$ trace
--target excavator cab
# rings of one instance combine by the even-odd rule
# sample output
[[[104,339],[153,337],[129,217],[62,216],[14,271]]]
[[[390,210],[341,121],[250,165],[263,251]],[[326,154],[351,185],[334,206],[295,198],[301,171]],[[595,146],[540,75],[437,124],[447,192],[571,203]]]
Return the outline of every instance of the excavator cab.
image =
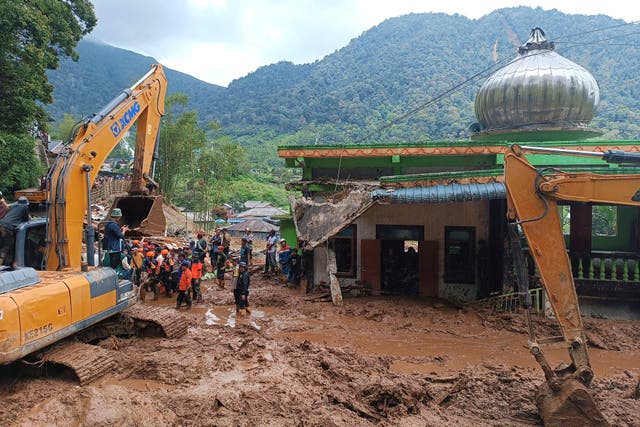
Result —
[[[111,209],[118,208],[122,211],[122,217],[120,223],[128,226],[127,236],[134,237],[138,237],[158,235],[163,235],[166,228],[166,220],[163,209],[163,196],[159,195],[150,196],[140,195],[131,195],[116,198]]]

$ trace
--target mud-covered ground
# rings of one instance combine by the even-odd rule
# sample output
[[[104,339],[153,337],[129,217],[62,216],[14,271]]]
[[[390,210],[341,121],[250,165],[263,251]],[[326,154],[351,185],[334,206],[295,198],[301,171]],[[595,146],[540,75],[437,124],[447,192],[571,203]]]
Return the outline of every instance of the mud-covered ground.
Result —
[[[343,307],[334,307],[329,303],[308,301],[304,292],[283,288],[255,273],[250,298],[254,311],[250,317],[235,318],[230,290],[219,291],[210,283],[205,284],[205,303],[179,311],[191,319],[188,336],[174,340],[153,338],[107,339],[98,344],[114,352],[118,363],[117,371],[84,388],[71,381],[57,377],[29,378],[13,367],[1,373],[0,388],[3,398],[0,413],[2,425],[127,426],[360,426],[375,425],[412,426],[467,425],[472,426],[541,425],[534,399],[536,386],[542,382],[542,374],[525,347],[525,325],[520,315],[493,314],[486,308],[459,309],[434,300],[401,299],[386,297],[345,299]],[[591,356],[596,375],[593,387],[594,395],[610,424],[618,426],[640,426],[640,401],[637,390],[640,373],[640,323],[589,319],[586,323],[592,344]],[[553,320],[535,319],[538,331],[554,333]],[[562,350],[548,354],[555,365],[565,358]],[[159,303],[172,306],[174,301],[162,297]]]

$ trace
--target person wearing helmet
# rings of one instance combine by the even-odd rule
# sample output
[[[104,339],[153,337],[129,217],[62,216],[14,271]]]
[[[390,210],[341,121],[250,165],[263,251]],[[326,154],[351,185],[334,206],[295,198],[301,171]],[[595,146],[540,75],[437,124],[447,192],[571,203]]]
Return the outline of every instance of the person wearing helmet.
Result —
[[[216,262],[216,278],[218,285],[218,289],[220,290],[224,289],[225,281],[225,269],[227,258],[226,254],[224,252],[225,247],[221,244],[218,248],[218,252]]]
[[[169,250],[165,247],[160,251],[160,255],[156,258],[157,266],[157,276],[160,285],[164,288],[165,296],[171,297],[171,284],[170,286],[171,271],[173,263]]]
[[[251,309],[248,298],[250,282],[250,276],[247,267],[247,262],[241,261],[238,265],[238,277],[235,283],[234,294],[234,298],[236,306],[237,315],[243,316],[251,313]]]
[[[190,263],[186,260],[182,260],[181,267],[182,273],[180,278],[179,287],[178,286],[179,291],[176,303],[176,309],[180,309],[183,302],[185,302],[189,310],[192,304],[191,302],[191,298],[189,294],[189,290],[191,289],[192,279],[192,274],[190,268]]]

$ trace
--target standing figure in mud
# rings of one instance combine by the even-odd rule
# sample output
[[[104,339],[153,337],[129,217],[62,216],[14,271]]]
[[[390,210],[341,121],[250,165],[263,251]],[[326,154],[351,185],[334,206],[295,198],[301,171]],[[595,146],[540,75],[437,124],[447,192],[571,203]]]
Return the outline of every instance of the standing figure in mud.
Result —
[[[203,273],[203,264],[200,259],[198,255],[194,254],[192,256],[191,270],[192,276],[192,297],[194,302],[201,303],[203,300],[200,284]]]
[[[235,283],[234,294],[234,298],[236,306],[236,310],[237,314],[243,316],[251,313],[251,308],[249,304],[248,298],[250,282],[250,276],[248,271],[246,262],[243,261],[238,264],[238,277]]]
[[[218,251],[216,262],[216,277],[218,285],[218,289],[220,290],[224,289],[225,279],[225,269],[227,258],[224,252],[224,246],[220,245]]]
[[[204,262],[205,255],[207,251],[207,242],[204,237],[204,232],[197,232],[197,239],[193,248],[192,255],[198,258],[200,262]]]
[[[284,238],[280,240],[280,248],[278,252],[278,259],[280,274],[280,282],[284,285],[286,285],[288,275],[290,271],[291,265],[290,263],[291,249],[287,244]]]
[[[290,251],[290,269],[289,273],[287,277],[287,283],[289,287],[295,288],[299,288],[301,279],[302,271],[302,259],[299,253],[298,248],[292,247]]]
[[[223,227],[222,230],[221,237],[222,241],[221,245],[225,247],[223,251],[226,257],[229,258],[229,254],[231,243],[231,236],[226,227]]]
[[[222,244],[221,228],[216,227],[213,235],[210,240],[210,247],[211,247],[209,255],[211,260],[212,266],[215,266],[217,259],[218,252],[219,248]]]
[[[250,251],[247,239],[244,236],[241,240],[241,245],[240,250],[239,261],[243,261],[249,265],[249,261]]]
[[[266,257],[265,264],[264,274],[271,274],[275,273],[276,263],[276,247],[277,239],[276,235],[275,230],[270,230],[266,243],[265,253]]]
[[[189,291],[191,289],[192,281],[192,277],[189,260],[183,260],[181,265],[182,273],[179,284],[179,291],[176,303],[176,309],[180,308],[183,302],[185,302],[188,309],[191,308],[192,303]]]
[[[156,270],[157,268],[155,258],[155,252],[149,249],[146,253],[142,268],[145,273],[145,277],[140,289],[140,297],[142,301],[144,301],[146,292],[152,291],[154,295],[154,300],[158,300],[158,280],[156,276]]]
[[[246,227],[245,232],[245,233],[243,237],[247,242],[248,258],[248,267],[251,267],[253,264],[252,258],[253,250],[253,242],[255,238],[250,229]]]

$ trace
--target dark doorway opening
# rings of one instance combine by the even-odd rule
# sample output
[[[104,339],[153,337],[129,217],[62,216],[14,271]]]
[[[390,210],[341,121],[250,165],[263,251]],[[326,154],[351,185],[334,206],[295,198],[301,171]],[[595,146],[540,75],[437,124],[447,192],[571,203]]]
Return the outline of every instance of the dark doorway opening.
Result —
[[[376,236],[381,242],[381,293],[396,295],[418,296],[420,284],[419,275],[419,242],[424,239],[424,230],[422,226],[407,226],[377,225]]]

